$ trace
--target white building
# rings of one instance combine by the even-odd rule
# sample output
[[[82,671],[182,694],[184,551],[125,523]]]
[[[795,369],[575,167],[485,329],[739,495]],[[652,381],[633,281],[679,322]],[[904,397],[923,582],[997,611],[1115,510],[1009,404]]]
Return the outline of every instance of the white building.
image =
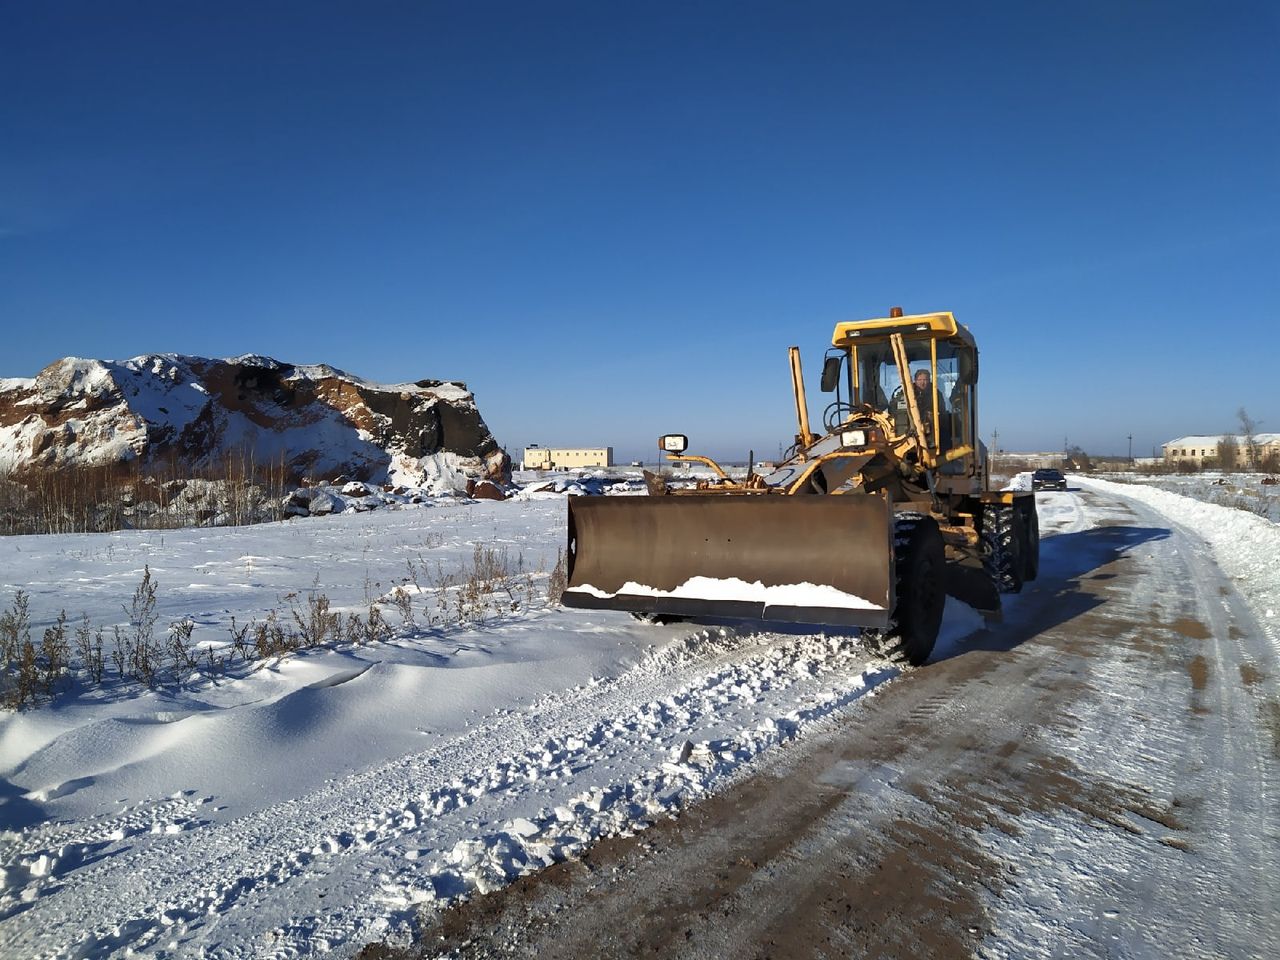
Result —
[[[1188,463],[1199,467],[1207,461],[1218,461],[1220,448],[1227,435],[1188,435],[1163,444],[1164,462],[1174,465]],[[1258,460],[1265,463],[1270,457],[1280,455],[1280,434],[1274,433],[1254,434],[1254,441],[1258,448]],[[1248,458],[1244,437],[1236,435],[1234,439],[1237,451],[1235,461],[1242,466]]]
[[[525,448],[521,468],[525,470],[542,470],[573,469],[614,466],[613,447],[591,448],[545,448],[534,444]]]

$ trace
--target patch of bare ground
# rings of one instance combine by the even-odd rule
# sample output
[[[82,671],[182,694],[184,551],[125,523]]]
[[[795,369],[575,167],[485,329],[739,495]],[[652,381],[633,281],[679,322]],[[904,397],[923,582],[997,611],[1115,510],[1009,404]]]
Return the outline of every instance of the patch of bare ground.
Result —
[[[1266,675],[1261,672],[1255,665],[1247,662],[1242,662],[1239,666],[1239,670],[1242,682],[1246,688],[1253,687],[1260,683],[1264,680]]]
[[[1192,714],[1198,716],[1205,716],[1212,712],[1205,702],[1205,692],[1209,685],[1210,677],[1210,663],[1203,655],[1197,655],[1186,661],[1186,668],[1191,681],[1192,691],[1189,703],[1189,709]]]
[[[1208,661],[1200,654],[1188,661],[1187,669],[1191,679],[1193,690],[1198,691],[1204,691],[1208,685],[1209,671]]]
[[[1172,628],[1181,634],[1192,639],[1202,640],[1209,639],[1211,635],[1207,627],[1197,619],[1186,617],[1180,617],[1173,622]]]
[[[1273,758],[1280,760],[1280,702],[1273,698],[1268,698],[1262,702],[1261,707],[1263,721],[1272,741],[1272,754]]]

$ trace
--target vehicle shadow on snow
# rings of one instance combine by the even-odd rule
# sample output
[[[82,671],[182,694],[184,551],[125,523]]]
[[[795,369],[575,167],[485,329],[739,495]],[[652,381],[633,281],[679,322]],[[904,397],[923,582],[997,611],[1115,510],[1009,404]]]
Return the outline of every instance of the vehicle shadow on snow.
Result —
[[[1040,634],[1105,604],[1108,597],[1084,586],[1083,581],[1111,579],[1116,574],[1096,572],[1141,545],[1168,538],[1172,532],[1167,528],[1115,524],[1047,537],[1041,541],[1039,577],[1020,593],[1004,595],[1005,608],[1003,617],[945,644],[940,642],[929,663],[937,662],[978,650],[1007,651]]]

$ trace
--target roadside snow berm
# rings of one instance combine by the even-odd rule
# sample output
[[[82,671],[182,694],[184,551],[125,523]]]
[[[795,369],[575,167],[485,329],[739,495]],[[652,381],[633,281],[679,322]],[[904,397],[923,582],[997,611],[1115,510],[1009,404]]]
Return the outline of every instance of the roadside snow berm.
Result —
[[[686,454],[687,437],[674,434],[661,437],[658,444],[671,461],[706,464],[718,477],[691,489],[673,489],[659,476],[647,474],[650,497],[569,499],[568,584],[562,601],[569,607],[627,610],[644,620],[721,617],[860,626],[875,632],[887,653],[920,665],[933,650],[947,593],[987,613],[998,613],[1001,593],[1015,592],[1037,575],[1039,535],[1034,493],[990,490],[986,450],[979,438],[976,409],[978,353],[973,335],[948,312],[904,316],[896,306],[887,318],[837,323],[824,363],[820,388],[835,395],[822,414],[823,434],[811,431],[798,347],[789,348],[798,433],[784,461],[763,476],[749,466],[745,479],[733,480],[712,459]]]

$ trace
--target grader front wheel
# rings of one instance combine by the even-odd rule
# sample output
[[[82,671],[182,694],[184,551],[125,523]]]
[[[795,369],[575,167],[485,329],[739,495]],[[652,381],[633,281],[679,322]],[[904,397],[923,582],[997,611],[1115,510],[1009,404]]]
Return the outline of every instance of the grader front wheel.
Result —
[[[880,640],[879,647],[885,655],[919,666],[925,663],[933,651],[941,623],[945,601],[945,551],[943,539],[935,521],[927,516],[905,515],[896,519],[894,532],[895,542],[896,600],[893,629]]]

